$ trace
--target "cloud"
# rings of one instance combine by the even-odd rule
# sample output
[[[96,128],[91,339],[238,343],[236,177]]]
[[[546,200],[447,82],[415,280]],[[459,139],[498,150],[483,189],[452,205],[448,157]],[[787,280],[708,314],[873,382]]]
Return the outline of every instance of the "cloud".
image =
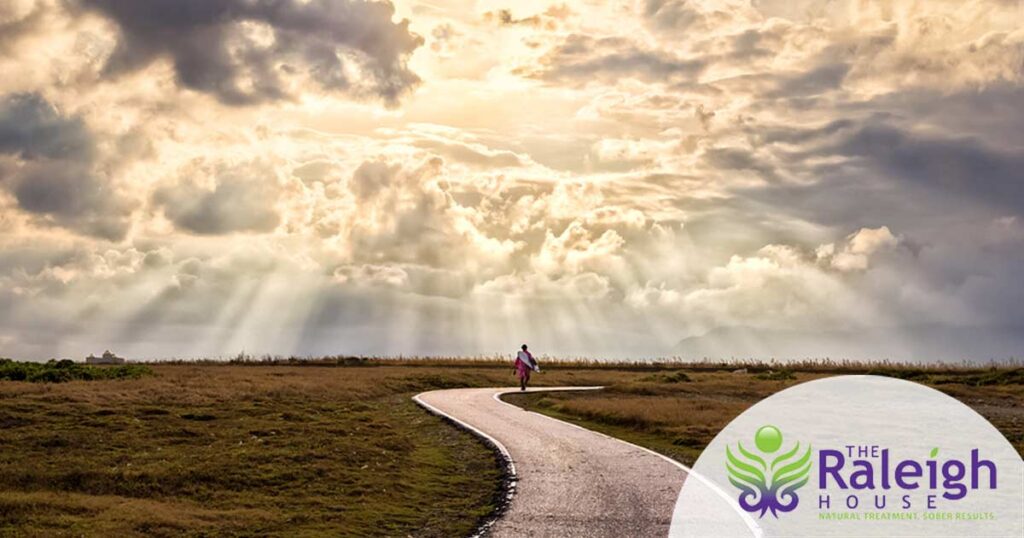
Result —
[[[432,29],[431,34],[432,39],[430,45],[431,50],[444,56],[447,56],[451,54],[456,41],[464,35],[450,23],[444,23],[436,26]]]
[[[356,197],[359,210],[349,215],[349,219],[340,232],[349,246],[348,256],[356,262],[379,264],[384,263],[421,265],[440,269],[461,268],[466,271],[483,270],[507,257],[514,247],[511,241],[503,241],[487,236],[478,226],[483,217],[474,210],[458,206],[448,190],[443,161],[435,156],[422,161],[402,163],[369,162],[361,164],[353,178],[353,193]]]
[[[895,247],[900,244],[900,239],[893,235],[886,225],[875,229],[863,228],[847,237],[844,245],[837,251],[834,243],[819,246],[816,250],[817,260],[841,272],[868,270],[870,257],[877,252]]]
[[[558,236],[548,230],[538,252],[532,257],[531,266],[539,273],[558,277],[577,274],[590,270],[600,270],[614,262],[614,256],[618,254],[625,243],[624,239],[614,230],[606,230],[598,237],[592,238],[589,230],[579,221],[574,221]]]
[[[651,27],[657,31],[676,36],[699,35],[715,27],[723,27],[729,29],[735,22],[746,20],[753,16],[750,5],[743,2],[712,0],[644,0],[642,14]]]
[[[840,88],[850,69],[849,65],[839,63],[819,66],[805,72],[788,76],[777,81],[777,90],[768,94],[769,96],[791,98],[797,97],[814,96],[832,90]]]
[[[265,163],[252,163],[244,166],[216,166],[210,169],[195,168],[182,172],[187,175],[178,183],[158,189],[153,196],[153,201],[180,230],[202,235],[214,235],[238,232],[249,232],[260,233],[274,231],[281,219],[275,208],[278,190],[276,177],[268,171]],[[208,174],[212,176],[212,186],[203,186],[194,179],[187,176],[191,174]]]
[[[519,25],[532,27],[543,28],[547,30],[554,30],[558,28],[559,22],[564,20],[573,14],[572,10],[564,4],[552,5],[542,13],[526,17],[516,18],[510,9],[502,9],[495,11],[491,11],[484,13],[483,18],[484,22],[496,22],[501,25],[506,26],[515,26]]]
[[[261,1],[237,0],[136,0],[129,2],[114,0],[77,0],[82,7],[102,14],[114,21],[120,30],[119,40],[103,71],[112,77],[142,69],[161,58],[171,59],[179,83],[184,87],[213,95],[224,104],[241,105],[297,98],[298,88],[306,81],[327,92],[339,92],[361,97],[376,97],[392,105],[420,82],[407,66],[408,57],[424,40],[408,30],[408,21],[392,22],[395,10],[390,2],[357,0]]]
[[[19,39],[37,30],[42,22],[45,15],[46,6],[41,2],[26,2],[8,1],[0,4],[0,51],[6,51]]]
[[[706,63],[700,59],[682,58],[668,51],[644,48],[629,39],[618,37],[596,37],[580,34],[571,34],[560,44],[552,48],[541,58],[537,67],[521,71],[530,76],[552,82],[585,84],[595,78],[614,81],[628,76],[646,81],[675,82],[694,80],[706,67]]]
[[[342,284],[352,283],[358,285],[380,286],[398,288],[403,288],[409,284],[409,276],[406,271],[399,267],[364,264],[356,266],[343,266],[336,269],[333,274],[335,280]]]
[[[867,125],[840,144],[836,149],[838,153],[862,160],[871,169],[913,188],[924,188],[930,191],[969,199],[1019,212],[1024,211],[1024,184],[1021,173],[1024,168],[1024,154],[1002,151],[973,138],[941,137],[910,133],[885,125]]]
[[[364,162],[357,168],[353,174],[351,184],[352,191],[358,199],[366,199],[375,195],[381,190],[391,184],[395,177],[401,170],[399,166],[377,161],[379,162]]]
[[[469,144],[456,141],[449,141],[433,139],[425,139],[415,142],[415,146],[435,151],[439,154],[467,164],[483,167],[518,167],[524,164],[519,155],[509,151],[493,150],[479,144]]]
[[[938,240],[942,233],[1024,211],[1024,184],[1019,179],[1024,160],[1004,115],[1021,118],[1020,113],[1003,104],[1015,94],[993,88],[986,103],[994,115],[991,131],[978,130],[977,120],[964,109],[966,96],[958,93],[941,98],[925,93],[911,107],[905,99],[876,100],[871,114],[864,116],[861,105],[847,111],[848,117],[836,113],[828,123],[800,127],[767,125],[748,128],[747,133],[762,163],[771,163],[774,167],[758,172],[767,179],[772,171],[785,172],[790,181],[754,187],[738,186],[731,189],[740,205],[755,204],[762,210],[781,212],[826,226],[865,227],[884,221],[914,236],[928,236]],[[719,167],[730,163],[712,163]]]
[[[94,140],[81,119],[62,116],[55,108],[39,94],[35,93],[6,95],[0,103],[0,152],[15,155],[26,160],[47,159],[91,160],[94,147]]]
[[[608,277],[594,272],[563,275],[555,277],[543,274],[524,274],[504,275],[482,283],[473,290],[477,296],[497,296],[512,297],[531,300],[567,300],[576,301],[583,300],[596,301],[608,297],[613,289]]]
[[[755,172],[763,179],[773,182],[779,181],[779,175],[774,166],[763,158],[743,148],[729,147],[709,148],[705,154],[705,158],[712,167],[723,170],[749,170]]]
[[[41,224],[59,226],[104,239],[116,241],[124,238],[130,225],[129,219],[133,204],[115,191],[96,165],[96,141],[80,118],[64,116],[38,93],[8,95],[0,99],[0,155],[6,154],[17,161],[7,172],[6,178],[0,168],[0,184],[10,191],[21,209],[37,217]]]

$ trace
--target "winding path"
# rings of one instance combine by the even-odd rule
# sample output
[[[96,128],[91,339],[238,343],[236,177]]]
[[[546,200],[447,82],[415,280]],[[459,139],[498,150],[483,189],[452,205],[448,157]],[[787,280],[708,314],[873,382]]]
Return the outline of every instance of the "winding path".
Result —
[[[497,396],[517,389],[486,388],[442,390],[423,393],[413,398],[421,405],[458,422],[491,441],[512,461],[518,482],[510,505],[487,534],[497,537],[615,537],[668,536],[676,500],[687,474],[685,467],[661,455],[623,441],[505,403]],[[600,387],[545,387],[529,390],[592,390]]]

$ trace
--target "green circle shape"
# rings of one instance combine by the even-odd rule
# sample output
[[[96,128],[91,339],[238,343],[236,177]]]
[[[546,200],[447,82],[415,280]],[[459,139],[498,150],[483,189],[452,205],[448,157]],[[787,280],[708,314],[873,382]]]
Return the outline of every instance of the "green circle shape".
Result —
[[[778,450],[782,444],[782,433],[777,427],[770,425],[765,425],[758,429],[755,435],[755,443],[758,449],[763,453],[772,453]]]

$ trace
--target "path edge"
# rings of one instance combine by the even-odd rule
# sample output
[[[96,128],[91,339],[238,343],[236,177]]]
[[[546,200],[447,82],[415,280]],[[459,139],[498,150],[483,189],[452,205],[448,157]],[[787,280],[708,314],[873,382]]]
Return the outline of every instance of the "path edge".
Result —
[[[628,441],[560,419],[535,411],[529,410],[506,401],[501,396],[518,392],[514,389],[504,391],[500,390],[492,395],[493,399],[502,404],[558,422],[628,445],[657,457],[671,464],[684,471],[688,476],[697,479],[719,496],[727,501],[742,519],[755,538],[760,538],[764,536],[763,531],[757,523],[745,512],[734,506],[729,496],[711,480],[696,472],[690,467],[664,454]],[[682,532],[677,525],[676,511],[674,506],[668,537],[681,536]],[[571,388],[565,391],[584,390],[603,390],[603,386],[587,387]],[[545,389],[541,387],[538,391]],[[678,494],[676,504],[678,505]]]
[[[458,419],[425,402],[421,397],[425,394],[438,391],[427,391],[413,396],[412,400],[426,411],[440,418],[460,430],[470,433],[491,450],[501,469],[500,485],[494,497],[495,508],[488,514],[481,517],[470,538],[480,538],[486,536],[491,529],[508,509],[515,494],[518,480],[514,462],[507,448],[495,438],[469,424]]]

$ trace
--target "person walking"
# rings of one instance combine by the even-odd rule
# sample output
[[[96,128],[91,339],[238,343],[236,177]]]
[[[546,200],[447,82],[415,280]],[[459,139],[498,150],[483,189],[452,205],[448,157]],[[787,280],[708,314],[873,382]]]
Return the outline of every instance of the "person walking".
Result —
[[[525,391],[532,371],[540,372],[539,365],[528,350],[528,346],[524,343],[518,353],[515,363],[515,373],[518,377],[520,382],[521,391]]]

